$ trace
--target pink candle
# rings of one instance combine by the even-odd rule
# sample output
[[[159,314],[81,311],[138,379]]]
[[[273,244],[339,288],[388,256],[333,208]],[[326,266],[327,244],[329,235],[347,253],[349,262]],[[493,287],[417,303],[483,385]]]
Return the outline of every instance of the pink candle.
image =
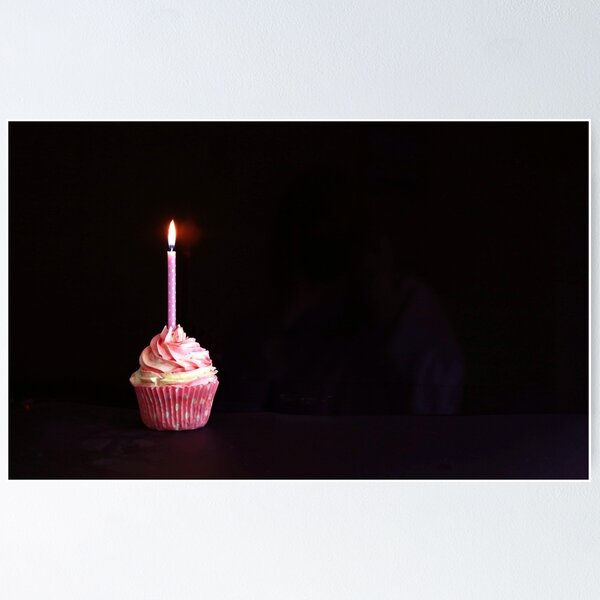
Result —
[[[172,220],[169,227],[168,236],[168,250],[167,254],[168,272],[168,328],[174,330],[176,327],[176,254],[175,249],[176,231],[174,221]]]

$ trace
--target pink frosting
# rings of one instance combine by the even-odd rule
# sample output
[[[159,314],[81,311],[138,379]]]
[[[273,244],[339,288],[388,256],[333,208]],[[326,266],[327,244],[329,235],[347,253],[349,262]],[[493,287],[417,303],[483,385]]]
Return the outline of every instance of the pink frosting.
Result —
[[[153,337],[149,346],[145,348],[140,357],[140,367],[144,370],[160,373],[174,373],[194,370],[199,368],[213,366],[208,351],[200,346],[194,338],[187,336],[180,325],[174,330],[164,327],[161,333]]]
[[[161,333],[153,337],[149,346],[144,349],[139,358],[140,368],[132,377],[132,383],[162,384],[190,381],[190,377],[194,379],[198,377],[212,377],[217,373],[212,364],[208,350],[202,348],[195,338],[187,336],[180,325],[174,330],[164,327]],[[188,375],[178,375],[184,373]]]

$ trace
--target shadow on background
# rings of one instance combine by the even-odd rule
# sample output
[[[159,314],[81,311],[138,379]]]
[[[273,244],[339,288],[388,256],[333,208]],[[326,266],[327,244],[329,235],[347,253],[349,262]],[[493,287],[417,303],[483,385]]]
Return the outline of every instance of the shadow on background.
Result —
[[[300,177],[292,183],[278,206],[273,229],[272,259],[274,279],[278,290],[279,306],[267,320],[249,318],[249,326],[236,337],[224,357],[224,366],[230,375],[222,405],[232,410],[267,409],[282,412],[317,414],[395,414],[400,413],[451,414],[459,411],[463,370],[462,360],[456,338],[435,296],[425,284],[399,270],[389,235],[402,235],[407,223],[400,220],[385,224],[379,218],[377,191],[360,181],[323,169]]]

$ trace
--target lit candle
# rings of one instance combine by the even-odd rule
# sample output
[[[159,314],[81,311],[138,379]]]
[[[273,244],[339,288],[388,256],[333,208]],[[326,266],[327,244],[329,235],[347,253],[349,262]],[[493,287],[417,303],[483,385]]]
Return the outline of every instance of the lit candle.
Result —
[[[176,232],[174,221],[172,220],[169,227],[168,236],[168,250],[167,254],[168,272],[168,328],[174,330],[176,327],[176,254],[175,250]]]

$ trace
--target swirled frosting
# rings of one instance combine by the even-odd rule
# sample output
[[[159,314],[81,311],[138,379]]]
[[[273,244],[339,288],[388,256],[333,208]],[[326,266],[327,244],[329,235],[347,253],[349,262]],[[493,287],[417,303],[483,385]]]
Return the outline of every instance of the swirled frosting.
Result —
[[[174,330],[164,327],[161,333],[153,337],[149,346],[142,351],[139,361],[141,367],[131,376],[130,380],[133,385],[154,385],[185,384],[196,380],[214,377],[218,371],[212,365],[208,350],[202,348],[195,339],[187,336],[180,325]]]

